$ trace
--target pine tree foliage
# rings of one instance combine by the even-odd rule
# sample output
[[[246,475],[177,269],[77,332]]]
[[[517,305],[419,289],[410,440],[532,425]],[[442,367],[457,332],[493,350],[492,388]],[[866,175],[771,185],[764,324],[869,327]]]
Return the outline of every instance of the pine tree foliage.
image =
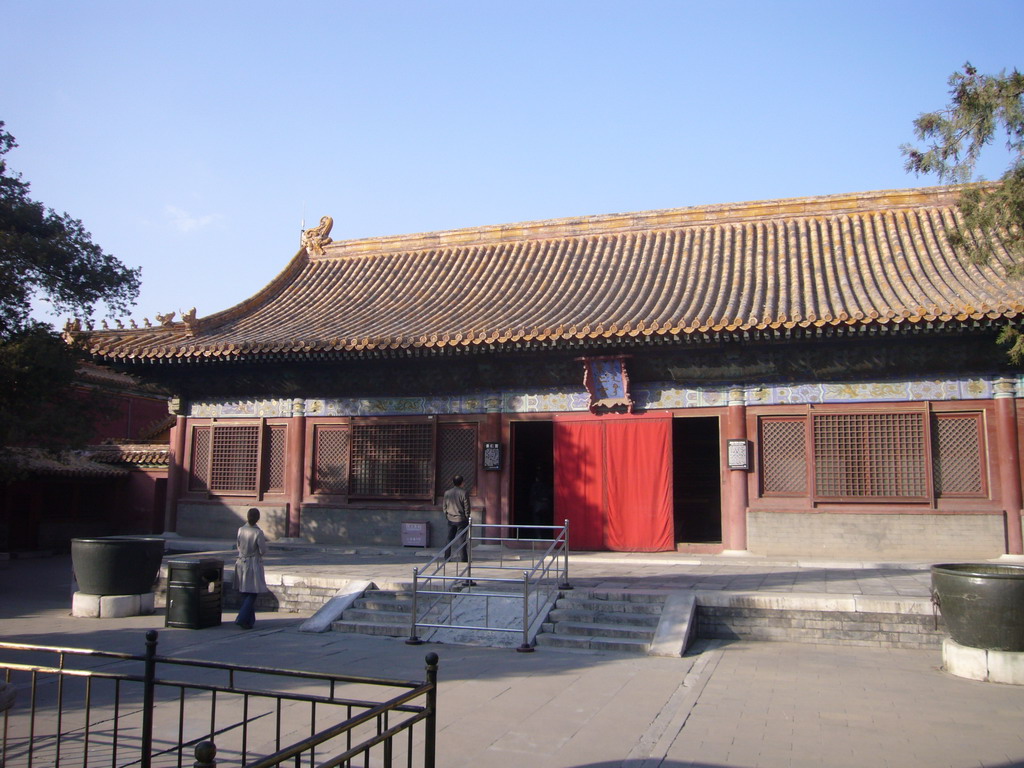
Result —
[[[1009,270],[1009,278],[1024,278],[1024,75],[1015,70],[994,75],[981,75],[969,62],[949,78],[951,101],[944,109],[920,115],[914,122],[915,134],[919,140],[930,143],[925,150],[907,144],[900,148],[906,158],[905,170],[920,174],[936,174],[942,182],[963,183],[974,181],[974,173],[983,149],[997,139],[1003,140],[1011,158],[1009,166],[997,183],[967,187],[961,194],[958,203],[962,219],[962,228],[949,234],[951,245],[959,248],[975,263],[988,264],[994,256],[994,244],[999,241],[1015,261]],[[1009,356],[1014,363],[1024,363],[1024,336],[1020,328],[1007,325],[998,340],[1009,347]]]
[[[124,314],[133,303],[139,291],[140,270],[127,268],[116,258],[103,252],[80,222],[66,214],[60,214],[29,198],[29,185],[16,173],[8,173],[4,156],[18,144],[0,122],[0,341],[28,327],[32,298],[37,297],[50,302],[56,312],[88,317],[100,301],[104,302],[111,313]]]
[[[111,313],[124,313],[134,302],[139,290],[140,269],[129,269],[94,243],[80,221],[48,208],[29,197],[29,185],[19,174],[8,172],[4,155],[18,145],[0,120],[0,482],[5,477],[3,447],[26,446],[56,450],[81,444],[89,435],[96,416],[85,397],[71,390],[81,355],[63,341],[53,328],[30,318],[33,298],[48,301],[56,311],[88,318],[101,301]]]

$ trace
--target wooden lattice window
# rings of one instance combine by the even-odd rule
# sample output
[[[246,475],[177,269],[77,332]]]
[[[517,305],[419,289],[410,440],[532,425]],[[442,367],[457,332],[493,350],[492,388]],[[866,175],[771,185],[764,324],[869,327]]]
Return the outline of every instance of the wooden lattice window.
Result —
[[[285,472],[286,456],[285,452],[287,429],[286,425],[273,425],[268,427],[265,437],[264,478],[263,488],[265,492],[274,493],[282,493],[285,489]]]
[[[287,428],[284,424],[270,425],[249,422],[241,424],[216,423],[211,425],[198,425],[193,428],[190,456],[188,490],[223,495],[255,496],[263,492],[280,493],[285,491],[285,477]]]
[[[336,425],[316,426],[314,433],[312,487],[312,493],[339,495],[348,495],[350,433],[348,426]]]
[[[213,432],[211,453],[210,490],[214,492],[244,495],[256,494],[258,490],[257,484],[259,460],[259,425],[249,425],[227,426],[215,425]]]
[[[929,482],[925,439],[926,425],[924,412],[895,412],[891,413],[853,413],[813,414],[815,496],[819,498],[857,500],[864,499],[927,500],[929,492]]]
[[[188,487],[190,491],[208,491],[210,475],[210,452],[211,426],[194,427],[193,434],[190,461],[189,483]]]
[[[932,441],[933,475],[936,497],[983,497],[987,495],[986,485],[982,415],[978,413],[944,413],[932,415]]]
[[[477,459],[477,428],[475,424],[443,424],[438,426],[438,470],[436,487],[439,494],[450,486],[452,477],[460,474],[464,480],[463,486],[469,494],[475,494]]]
[[[374,423],[352,424],[350,452],[350,492],[353,496],[371,498],[392,498],[431,499],[433,495],[433,477],[434,431],[432,422],[400,423]]]
[[[806,419],[800,415],[792,417],[766,417],[761,420],[761,438],[760,442],[763,491],[764,495],[802,496],[807,494],[808,477],[806,447]]]

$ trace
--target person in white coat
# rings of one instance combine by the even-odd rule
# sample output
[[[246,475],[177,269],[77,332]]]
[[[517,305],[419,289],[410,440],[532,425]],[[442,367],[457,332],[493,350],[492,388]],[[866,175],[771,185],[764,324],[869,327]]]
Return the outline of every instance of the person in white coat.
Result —
[[[243,629],[252,629],[255,622],[255,604],[258,594],[269,591],[266,584],[263,558],[267,551],[267,541],[264,533],[257,524],[261,514],[257,508],[250,508],[247,513],[247,523],[239,528],[236,541],[238,553],[235,566],[235,586],[243,597],[235,623]]]

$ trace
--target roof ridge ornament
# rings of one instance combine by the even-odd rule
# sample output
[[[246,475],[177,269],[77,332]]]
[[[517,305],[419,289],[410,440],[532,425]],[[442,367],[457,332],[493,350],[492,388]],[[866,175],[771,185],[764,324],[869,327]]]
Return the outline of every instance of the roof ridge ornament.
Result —
[[[195,307],[192,307],[188,312],[181,311],[182,321],[185,325],[189,336],[194,336],[199,329],[200,325],[197,316],[197,311]]]
[[[61,336],[67,345],[73,345],[83,337],[83,325],[80,318],[69,318],[65,323]]]
[[[317,226],[306,230],[303,230],[300,239],[301,246],[305,248],[308,252],[317,255],[325,255],[324,246],[331,243],[332,239],[328,236],[333,226],[333,219],[329,216],[323,216]]]

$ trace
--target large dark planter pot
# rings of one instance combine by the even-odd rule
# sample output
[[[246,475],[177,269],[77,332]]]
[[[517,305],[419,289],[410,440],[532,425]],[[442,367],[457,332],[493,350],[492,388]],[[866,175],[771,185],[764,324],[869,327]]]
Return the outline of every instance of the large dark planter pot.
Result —
[[[931,569],[933,598],[937,603],[953,640],[960,645],[981,649],[1024,653],[1024,565],[978,563],[933,565]]]
[[[85,593],[99,595],[124,595],[143,594],[152,591],[164,552],[164,540],[160,538],[102,537],[85,539],[72,539],[72,562],[79,590]]]

